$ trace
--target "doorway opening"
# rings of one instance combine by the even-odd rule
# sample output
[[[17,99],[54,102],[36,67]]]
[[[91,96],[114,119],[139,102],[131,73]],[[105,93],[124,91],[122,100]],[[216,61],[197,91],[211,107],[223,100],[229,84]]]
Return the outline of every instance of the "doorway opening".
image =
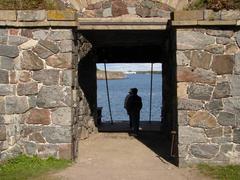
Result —
[[[149,63],[134,63],[128,64],[114,63],[116,64],[97,64],[97,104],[99,111],[101,111],[98,123],[100,125],[100,131],[129,131],[129,118],[127,114],[126,109],[124,109],[124,100],[130,88],[136,87],[138,90],[138,95],[140,95],[142,99],[143,105],[140,115],[140,124],[141,130],[160,130],[160,124],[162,117],[161,111],[162,107],[162,67],[160,63],[151,64]],[[105,65],[106,65],[107,75],[107,80],[105,74]],[[107,128],[108,123],[110,123],[116,126],[110,126]],[[108,100],[108,96],[110,97]]]
[[[177,143],[176,88],[176,75],[175,48],[172,44],[176,43],[169,37],[174,37],[171,31],[161,30],[163,31],[145,30],[138,31],[132,30],[87,30],[80,33],[92,44],[92,49],[80,61],[78,70],[79,74],[79,84],[87,100],[92,117],[94,115],[95,124],[99,131],[105,131],[97,121],[98,117],[97,113],[98,107],[103,107],[102,114],[102,121],[107,124],[110,130],[114,131],[114,125],[119,121],[125,121],[128,125],[128,118],[123,106],[125,97],[129,88],[135,87],[139,89],[139,95],[143,97],[144,108],[141,115],[141,120],[146,122],[147,125],[150,125],[148,131],[142,131],[137,139],[148,147],[159,156],[172,162],[177,162]],[[136,78],[133,74],[128,74],[128,80],[134,79],[136,85],[131,81],[129,81],[129,87],[123,86],[124,89],[120,89],[120,80],[108,80],[111,109],[110,111],[107,104],[106,94],[105,79],[98,81],[96,77],[98,69],[106,71],[97,65],[106,64],[108,69],[111,66],[115,66],[119,63],[127,65],[140,65],[137,63],[143,63],[149,65],[154,65],[161,64],[161,76],[155,79],[159,82],[159,92],[154,92],[157,98],[152,97],[152,100],[156,101],[156,105],[152,102],[152,108],[160,109],[155,114],[153,111],[149,114],[150,100],[150,90],[149,90],[151,79],[151,74],[145,74],[143,79],[139,73]],[[159,122],[159,128],[155,131],[151,126],[155,122]],[[123,132],[119,126],[117,126],[118,132]],[[153,75],[153,82],[156,77],[160,75]],[[108,116],[112,110],[112,118]],[[113,126],[109,121],[113,120]],[[155,87],[158,83],[153,83]],[[121,91],[121,96],[117,93]],[[149,100],[144,100],[144,96]],[[114,100],[115,97],[120,99]],[[144,84],[148,84],[146,88]]]

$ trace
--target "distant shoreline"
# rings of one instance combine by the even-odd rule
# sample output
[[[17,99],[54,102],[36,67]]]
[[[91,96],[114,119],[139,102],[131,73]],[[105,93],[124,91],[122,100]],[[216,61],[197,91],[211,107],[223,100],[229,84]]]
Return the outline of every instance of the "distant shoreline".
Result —
[[[110,80],[116,80],[123,79],[127,78],[127,75],[122,72],[108,71],[107,72],[107,78]],[[97,80],[104,80],[106,79],[105,75],[105,71],[97,71]]]
[[[136,71],[136,74],[151,74],[151,72],[152,71]],[[155,74],[162,74],[162,71],[153,71],[152,73]]]
[[[151,71],[139,71],[129,72],[113,71],[107,71],[107,76],[109,80],[119,80],[124,79],[128,77],[128,75],[133,74],[151,74]],[[105,71],[99,70],[97,72],[97,80],[103,80],[107,79],[105,77]],[[153,74],[162,74],[162,71],[153,71]]]

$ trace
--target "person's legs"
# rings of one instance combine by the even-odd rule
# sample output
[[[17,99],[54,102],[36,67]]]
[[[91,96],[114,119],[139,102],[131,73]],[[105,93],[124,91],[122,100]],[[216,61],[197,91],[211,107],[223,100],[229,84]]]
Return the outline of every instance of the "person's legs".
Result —
[[[139,125],[140,117],[139,113],[135,113],[137,114],[134,114],[133,118],[134,132],[136,134],[138,134],[139,130]]]
[[[133,119],[131,114],[129,114],[129,119],[130,123],[129,121],[130,129],[132,129],[133,123]]]
[[[140,115],[138,114],[136,118],[136,123],[137,135],[139,133],[139,129],[140,119]]]

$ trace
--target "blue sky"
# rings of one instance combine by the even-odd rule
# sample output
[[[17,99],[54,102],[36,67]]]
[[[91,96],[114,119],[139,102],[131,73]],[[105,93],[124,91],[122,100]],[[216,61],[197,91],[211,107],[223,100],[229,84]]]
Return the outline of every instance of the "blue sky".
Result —
[[[149,63],[133,63],[129,64],[123,63],[125,64],[117,63],[115,64],[107,64],[107,70],[112,71],[150,71],[151,69],[151,64]],[[162,69],[162,65],[159,63],[155,63],[154,66],[154,71],[161,71]],[[99,69],[104,70],[104,64],[97,64],[97,66]]]

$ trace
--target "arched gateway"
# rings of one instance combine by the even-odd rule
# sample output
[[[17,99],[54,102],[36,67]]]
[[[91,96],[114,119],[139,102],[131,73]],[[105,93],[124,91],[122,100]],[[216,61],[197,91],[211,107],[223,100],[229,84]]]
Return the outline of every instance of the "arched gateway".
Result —
[[[148,0],[138,1],[130,0],[126,1],[114,0],[112,1],[102,1],[90,4],[81,2],[79,11],[47,11],[43,10],[27,11],[0,11],[0,159],[3,160],[21,153],[43,157],[52,156],[70,159],[76,158],[78,140],[86,138],[92,133],[97,131],[96,122],[96,64],[105,61],[113,63],[120,62],[158,62],[163,64],[163,85],[164,129],[171,138],[171,132],[177,132],[174,141],[174,155],[180,166],[187,164],[203,162],[216,163],[240,163],[240,149],[240,86],[240,59],[239,48],[240,44],[239,11],[228,11],[214,12],[209,10],[173,12],[173,8],[163,3]]]

